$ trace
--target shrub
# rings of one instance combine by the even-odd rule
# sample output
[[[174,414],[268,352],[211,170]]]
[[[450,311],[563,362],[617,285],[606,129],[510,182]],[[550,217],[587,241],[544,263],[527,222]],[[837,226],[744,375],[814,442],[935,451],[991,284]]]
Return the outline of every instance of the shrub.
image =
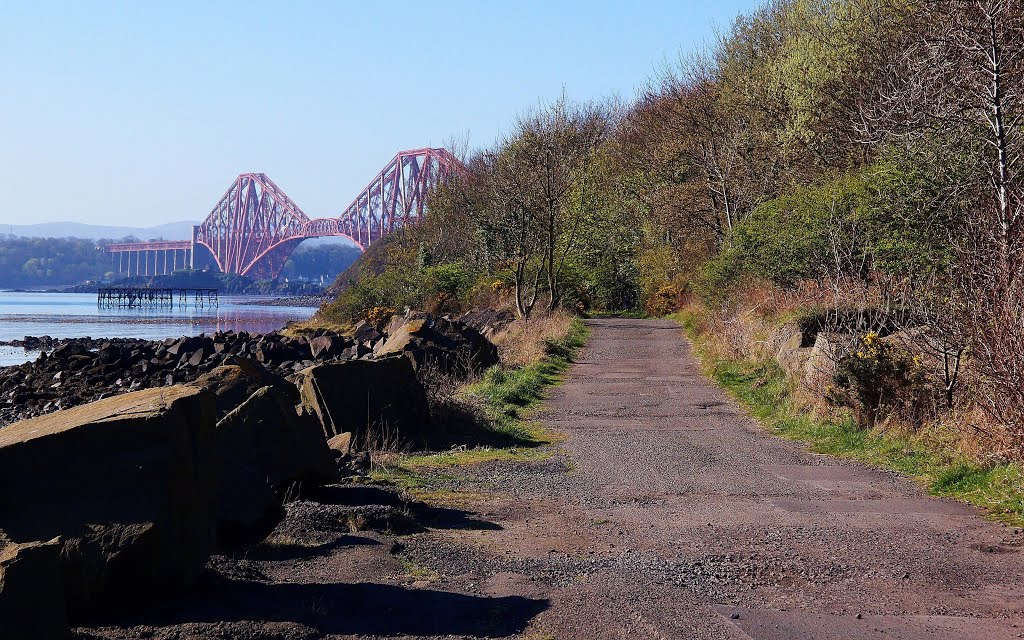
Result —
[[[446,299],[460,301],[465,298],[474,280],[473,276],[467,267],[462,262],[452,262],[424,268],[424,283],[428,295],[435,297],[442,296]]]
[[[853,410],[858,425],[864,428],[873,428],[878,421],[896,414],[917,426],[921,425],[931,406],[928,380],[920,356],[911,355],[907,350],[882,339],[875,332],[869,332],[861,338],[859,348],[841,358],[833,378],[834,386],[829,389],[827,400],[832,404],[848,407]]]
[[[677,311],[679,307],[679,302],[681,295],[680,289],[676,286],[671,284],[660,287],[647,301],[646,306],[647,313],[652,316],[659,317],[668,315]]]
[[[391,316],[395,314],[395,310],[393,307],[379,306],[374,306],[366,312],[366,318],[369,323],[378,327],[382,325],[391,318]]]
[[[706,262],[699,268],[694,278],[693,287],[695,292],[702,301],[710,306],[722,306],[737,289],[743,279],[744,267],[741,253],[734,248],[728,248]]]

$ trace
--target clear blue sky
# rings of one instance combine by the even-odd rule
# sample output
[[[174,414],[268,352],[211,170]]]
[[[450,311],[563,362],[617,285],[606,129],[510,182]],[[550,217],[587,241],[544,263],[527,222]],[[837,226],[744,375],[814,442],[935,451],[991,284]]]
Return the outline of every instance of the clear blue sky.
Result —
[[[572,99],[588,100],[615,94],[630,99],[661,62],[700,45],[756,4],[753,0],[623,2],[358,2],[97,2],[2,1],[0,13],[0,224],[23,224],[64,220],[143,227],[177,220],[201,220],[239,172],[264,171],[312,217],[336,215],[399,149],[441,145],[454,138],[468,138],[471,147],[488,146],[526,108],[565,93]]]

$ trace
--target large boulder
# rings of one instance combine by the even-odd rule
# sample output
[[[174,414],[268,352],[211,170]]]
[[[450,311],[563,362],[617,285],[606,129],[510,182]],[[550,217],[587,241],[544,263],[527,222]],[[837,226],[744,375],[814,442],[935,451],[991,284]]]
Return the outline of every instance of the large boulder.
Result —
[[[243,403],[256,391],[266,386],[292,386],[281,377],[270,372],[261,364],[253,359],[238,357],[231,357],[228,364],[219,366],[197,378],[191,384],[198,387],[208,389],[215,395],[218,415],[222,417]]]
[[[411,361],[403,356],[393,356],[374,360],[353,360],[337,363],[316,365],[300,372],[296,378],[303,405],[320,418],[326,438],[331,438],[345,432],[352,432],[352,448],[398,448],[408,445],[416,446],[424,443],[429,425],[429,412],[425,390],[418,380]]]
[[[376,326],[365,320],[360,320],[354,327],[351,333],[351,338],[357,342],[367,344],[377,342],[382,336]]]
[[[428,319],[424,317],[398,322],[393,321],[389,329],[389,337],[384,341],[379,343],[375,350],[375,355],[388,355],[413,351],[422,346],[422,341],[427,337],[429,328]]]
[[[779,344],[775,357],[776,361],[786,373],[788,377],[798,383],[803,384],[806,374],[805,368],[813,348],[804,346],[804,337],[799,327],[794,324],[787,324],[780,328],[777,336]]]
[[[309,341],[311,355],[315,360],[326,356],[331,353],[334,348],[335,341],[335,337],[328,335],[321,335],[323,336],[318,336]]]
[[[810,349],[804,367],[804,383],[809,389],[820,390],[832,384],[837,371],[840,360],[850,351],[851,345],[856,343],[857,337],[851,334],[831,333],[821,332],[816,335],[814,345]]]
[[[388,340],[379,343],[375,350],[376,357],[397,354],[405,354],[418,366],[435,366],[445,371],[464,376],[474,372],[478,373],[498,363],[498,348],[478,331],[460,322],[424,314],[416,314],[401,318],[393,318],[389,326]]]
[[[26,640],[70,638],[60,561],[61,544],[59,539],[42,542],[6,543],[0,535],[0,638],[7,640]]]
[[[61,570],[69,613],[75,615],[142,594],[150,595],[192,583],[202,571],[213,545],[216,502],[219,487],[220,461],[215,442],[215,411],[213,395],[192,386],[146,389],[13,424],[0,430],[0,529],[15,544],[61,537]]]
[[[68,360],[75,356],[89,356],[91,359],[91,352],[83,345],[77,342],[67,342],[54,350],[50,357],[60,360]]]
[[[204,347],[208,341],[204,336],[184,336],[176,340],[171,339],[165,340],[166,352],[173,356],[187,356]]]
[[[344,355],[345,350],[356,344],[353,340],[342,335],[329,333],[325,333],[314,337],[308,341],[308,347],[311,355],[314,360],[321,360]]]
[[[459,317],[459,321],[473,329],[477,330],[480,334],[489,339],[510,325],[515,320],[515,316],[510,310],[479,309],[467,312]]]
[[[338,471],[317,418],[298,406],[299,396],[294,386],[264,386],[217,423],[217,442],[224,461],[224,486],[218,512],[218,536],[223,542],[234,543],[262,539],[284,515],[282,504],[288,491],[297,483],[313,486],[338,480]]]

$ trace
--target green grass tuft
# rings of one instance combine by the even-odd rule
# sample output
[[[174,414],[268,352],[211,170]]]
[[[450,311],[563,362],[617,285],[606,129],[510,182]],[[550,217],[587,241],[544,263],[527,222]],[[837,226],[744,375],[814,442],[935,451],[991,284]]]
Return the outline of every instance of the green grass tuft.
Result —
[[[560,382],[569,368],[576,353],[585,344],[589,331],[580,319],[574,318],[566,336],[558,340],[548,340],[545,345],[545,357],[526,366],[510,369],[499,366],[492,367],[483,376],[481,381],[468,387],[467,391],[481,400],[485,413],[496,429],[514,431],[526,440],[541,441],[545,436],[536,426],[524,419],[528,412],[544,399],[547,388]]]
[[[622,310],[593,310],[586,313],[586,317],[591,318],[613,318],[636,319],[645,319],[650,317],[644,309],[626,309]]]
[[[551,452],[540,447],[555,441],[558,437],[529,419],[529,413],[539,405],[549,387],[561,381],[579,349],[585,344],[589,331],[579,318],[571,322],[568,333],[561,339],[548,341],[545,346],[545,356],[538,361],[522,367],[504,368],[499,365],[488,370],[480,381],[466,388],[465,393],[475,396],[483,410],[487,423],[483,428],[502,436],[504,441],[515,443],[510,446],[489,446],[459,447],[436,453],[409,455],[393,454],[385,457],[385,462],[376,464],[371,476],[374,482],[389,483],[416,494],[425,494],[436,489],[443,479],[451,479],[438,471],[448,468],[501,460],[530,461],[550,456]]]

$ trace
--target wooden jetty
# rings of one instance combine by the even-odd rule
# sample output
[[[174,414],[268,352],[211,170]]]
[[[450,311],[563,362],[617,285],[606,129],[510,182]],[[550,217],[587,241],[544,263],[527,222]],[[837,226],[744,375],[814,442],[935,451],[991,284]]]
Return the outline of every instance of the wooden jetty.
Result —
[[[97,306],[103,308],[176,307],[182,308],[191,305],[196,307],[219,306],[219,290],[215,288],[167,288],[145,287],[102,287],[98,289]]]

